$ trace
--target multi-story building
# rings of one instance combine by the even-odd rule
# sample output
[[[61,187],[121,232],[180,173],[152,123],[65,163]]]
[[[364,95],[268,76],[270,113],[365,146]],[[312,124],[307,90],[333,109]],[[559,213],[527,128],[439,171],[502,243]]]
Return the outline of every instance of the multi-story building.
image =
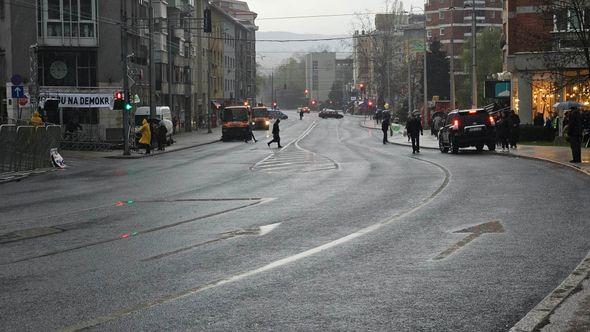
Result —
[[[352,56],[344,59],[336,59],[336,64],[335,81],[340,83],[342,87],[342,94],[343,98],[349,101],[349,96],[354,84],[353,73],[354,75],[354,62]],[[341,103],[346,100],[339,100],[335,102]]]
[[[329,99],[329,95],[336,78],[336,54],[332,52],[317,52],[305,54],[306,87],[309,92],[309,99],[324,102]]]
[[[114,139],[122,137],[122,112],[112,110],[114,92],[121,89],[122,76],[121,57],[121,47],[120,8],[95,0],[86,0],[75,3],[58,1],[43,1],[27,5],[15,2],[1,2],[0,29],[1,33],[0,48],[5,50],[1,73],[1,78],[9,87],[10,77],[16,74],[23,77],[30,103],[21,102],[22,107],[17,107],[9,94],[6,99],[7,116],[14,119],[28,119],[37,105],[42,106],[47,98],[59,98],[59,111],[55,110],[43,115],[48,122],[58,123],[79,122],[85,129],[90,130],[102,139]]]
[[[251,11],[246,1],[232,0],[215,0],[212,2],[221,8],[221,9],[234,19],[235,33],[234,31],[235,40],[232,46],[236,53],[232,71],[235,77],[234,94],[234,98],[239,99],[247,99],[253,102],[256,97],[256,32],[258,28],[254,22],[257,17],[257,13]]]
[[[476,29],[482,29],[486,27],[502,27],[502,0],[428,0],[425,4],[425,8],[427,36],[430,40],[437,40],[441,42],[446,53],[450,56],[452,42],[455,57],[459,57],[463,48],[463,44],[471,37],[473,7],[475,3],[476,25]]]
[[[229,98],[243,97],[249,92],[255,93],[255,78],[254,15],[248,27],[216,6],[219,15],[213,19],[214,33],[210,36],[202,32],[203,10],[212,5],[206,0],[152,0],[154,22],[153,31],[150,36],[148,13],[148,1],[120,1],[120,6],[97,0],[79,0],[75,1],[49,0],[27,5],[0,1],[0,78],[7,83],[7,89],[1,89],[2,104],[0,117],[28,119],[36,103],[24,103],[38,95],[42,105],[47,98],[59,97],[63,102],[59,104],[59,111],[44,115],[48,121],[58,123],[77,121],[101,140],[122,139],[122,112],[112,110],[114,93],[123,89],[123,74],[130,76],[130,91],[133,96],[137,95],[141,101],[137,106],[149,105],[150,101],[150,37],[153,42],[154,84],[151,94],[156,105],[168,105],[181,126],[189,129],[196,125],[196,120],[207,115],[210,98],[225,99],[224,93],[227,89]],[[29,99],[21,100],[21,107],[10,96],[10,78],[16,74],[23,77]],[[122,67],[122,36],[128,40],[128,69]],[[211,96],[207,94],[209,77],[213,77]],[[207,70],[211,54],[212,74]],[[122,26],[127,26],[128,34],[122,34]],[[225,73],[221,70],[234,68],[234,72]],[[224,75],[228,82],[224,90]],[[224,42],[228,46],[224,55]],[[127,14],[125,21],[122,12]]]
[[[588,29],[576,23],[575,17],[583,16],[588,13],[570,5],[566,2],[555,2],[555,9],[545,6],[541,7],[538,0],[505,0],[503,34],[505,39],[503,44],[504,70],[510,73],[511,87],[511,107],[518,112],[523,123],[531,123],[536,116],[550,117],[555,103],[562,101],[576,101],[590,106],[590,83],[588,79],[588,63],[583,55],[583,42],[588,42],[580,39]]]

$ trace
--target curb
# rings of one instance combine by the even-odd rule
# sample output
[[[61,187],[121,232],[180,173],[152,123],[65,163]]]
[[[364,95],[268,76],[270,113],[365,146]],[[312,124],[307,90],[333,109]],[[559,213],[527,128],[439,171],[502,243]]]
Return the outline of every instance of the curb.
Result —
[[[53,168],[43,168],[41,169],[33,170],[25,172],[10,172],[16,175],[9,178],[0,178],[0,184],[3,184],[13,182],[18,182],[32,176],[44,174],[53,171],[57,170]]]
[[[390,144],[407,147],[411,147],[413,145],[409,144],[394,142],[390,142]],[[381,130],[381,128],[370,127],[360,123],[360,126],[364,128],[376,130]],[[420,146],[420,149],[433,150],[439,150],[439,148],[423,146]]]
[[[221,141],[221,139],[217,139],[217,140],[210,141],[203,143],[196,144],[176,149],[171,149],[163,151],[157,153],[153,153],[148,155],[142,154],[144,155],[136,155],[126,156],[122,155],[112,156],[107,156],[103,158],[108,159],[123,159],[121,160],[130,159],[134,160],[137,159],[141,159],[153,157],[174,152],[181,151],[197,147],[213,144]]]
[[[538,331],[549,322],[549,318],[562,303],[579,288],[583,281],[590,277],[590,251],[586,256],[570,274],[570,275],[563,280],[559,286],[552,291],[509,330],[509,332],[531,332]],[[546,158],[529,156],[514,154],[506,154],[495,152],[494,155],[540,161],[571,169],[585,175],[590,176],[590,172],[574,165]],[[403,146],[409,146],[405,144],[392,142],[392,144]],[[438,148],[426,147],[420,147],[426,149],[438,150]],[[377,129],[370,127],[360,124],[361,127],[372,129]]]

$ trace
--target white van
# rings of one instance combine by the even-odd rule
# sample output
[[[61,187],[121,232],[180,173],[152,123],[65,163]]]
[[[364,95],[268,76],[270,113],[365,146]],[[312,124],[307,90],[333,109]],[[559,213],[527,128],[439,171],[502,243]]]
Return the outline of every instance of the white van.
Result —
[[[168,145],[173,144],[173,137],[172,139],[173,131],[173,125],[171,112],[169,106],[156,106],[156,118],[164,121],[167,131],[167,141]],[[150,119],[150,106],[141,106],[143,107],[138,107],[135,113],[135,119],[136,133],[141,126],[144,119]]]

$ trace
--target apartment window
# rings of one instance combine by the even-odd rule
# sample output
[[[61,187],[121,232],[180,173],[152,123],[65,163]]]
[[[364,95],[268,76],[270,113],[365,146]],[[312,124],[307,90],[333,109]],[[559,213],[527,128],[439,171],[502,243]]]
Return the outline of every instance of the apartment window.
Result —
[[[439,14],[439,20],[444,20],[445,18],[445,13],[444,11],[440,11]]]
[[[440,28],[440,34],[441,36],[445,35],[445,28]]]
[[[40,85],[45,86],[69,86],[92,87],[97,86],[96,52],[44,52],[39,54],[38,65],[38,74]]]
[[[96,38],[96,0],[39,0],[38,3],[39,8],[38,13],[38,20],[41,24],[40,27],[44,30],[47,37],[71,37],[92,38]]]
[[[490,16],[493,20],[494,19],[496,18],[496,12],[495,11],[491,11]]]
[[[566,31],[568,27],[568,14],[567,10],[560,10],[555,14],[554,19],[554,31]]]
[[[427,31],[427,36],[428,38],[432,38],[432,31],[430,30]]]
[[[426,19],[427,21],[431,21],[432,19],[431,14],[426,14]]]

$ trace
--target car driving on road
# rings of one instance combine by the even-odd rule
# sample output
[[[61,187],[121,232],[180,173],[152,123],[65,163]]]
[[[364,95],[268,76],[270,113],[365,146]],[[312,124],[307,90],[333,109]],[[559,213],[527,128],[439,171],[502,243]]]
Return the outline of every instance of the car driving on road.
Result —
[[[477,109],[475,110],[458,110],[450,112],[447,116],[442,127],[439,132],[439,150],[444,153],[450,151],[454,154],[458,153],[460,148],[474,147],[481,152],[486,144],[490,151],[495,150],[495,121],[485,109]]]
[[[279,119],[284,120],[288,119],[288,116],[281,111],[277,110],[269,110],[269,115],[271,119]]]
[[[343,118],[343,115],[339,113],[339,112],[335,110],[325,109],[326,110],[322,110],[318,115],[319,117],[324,119],[329,118],[336,118],[338,119]]]

